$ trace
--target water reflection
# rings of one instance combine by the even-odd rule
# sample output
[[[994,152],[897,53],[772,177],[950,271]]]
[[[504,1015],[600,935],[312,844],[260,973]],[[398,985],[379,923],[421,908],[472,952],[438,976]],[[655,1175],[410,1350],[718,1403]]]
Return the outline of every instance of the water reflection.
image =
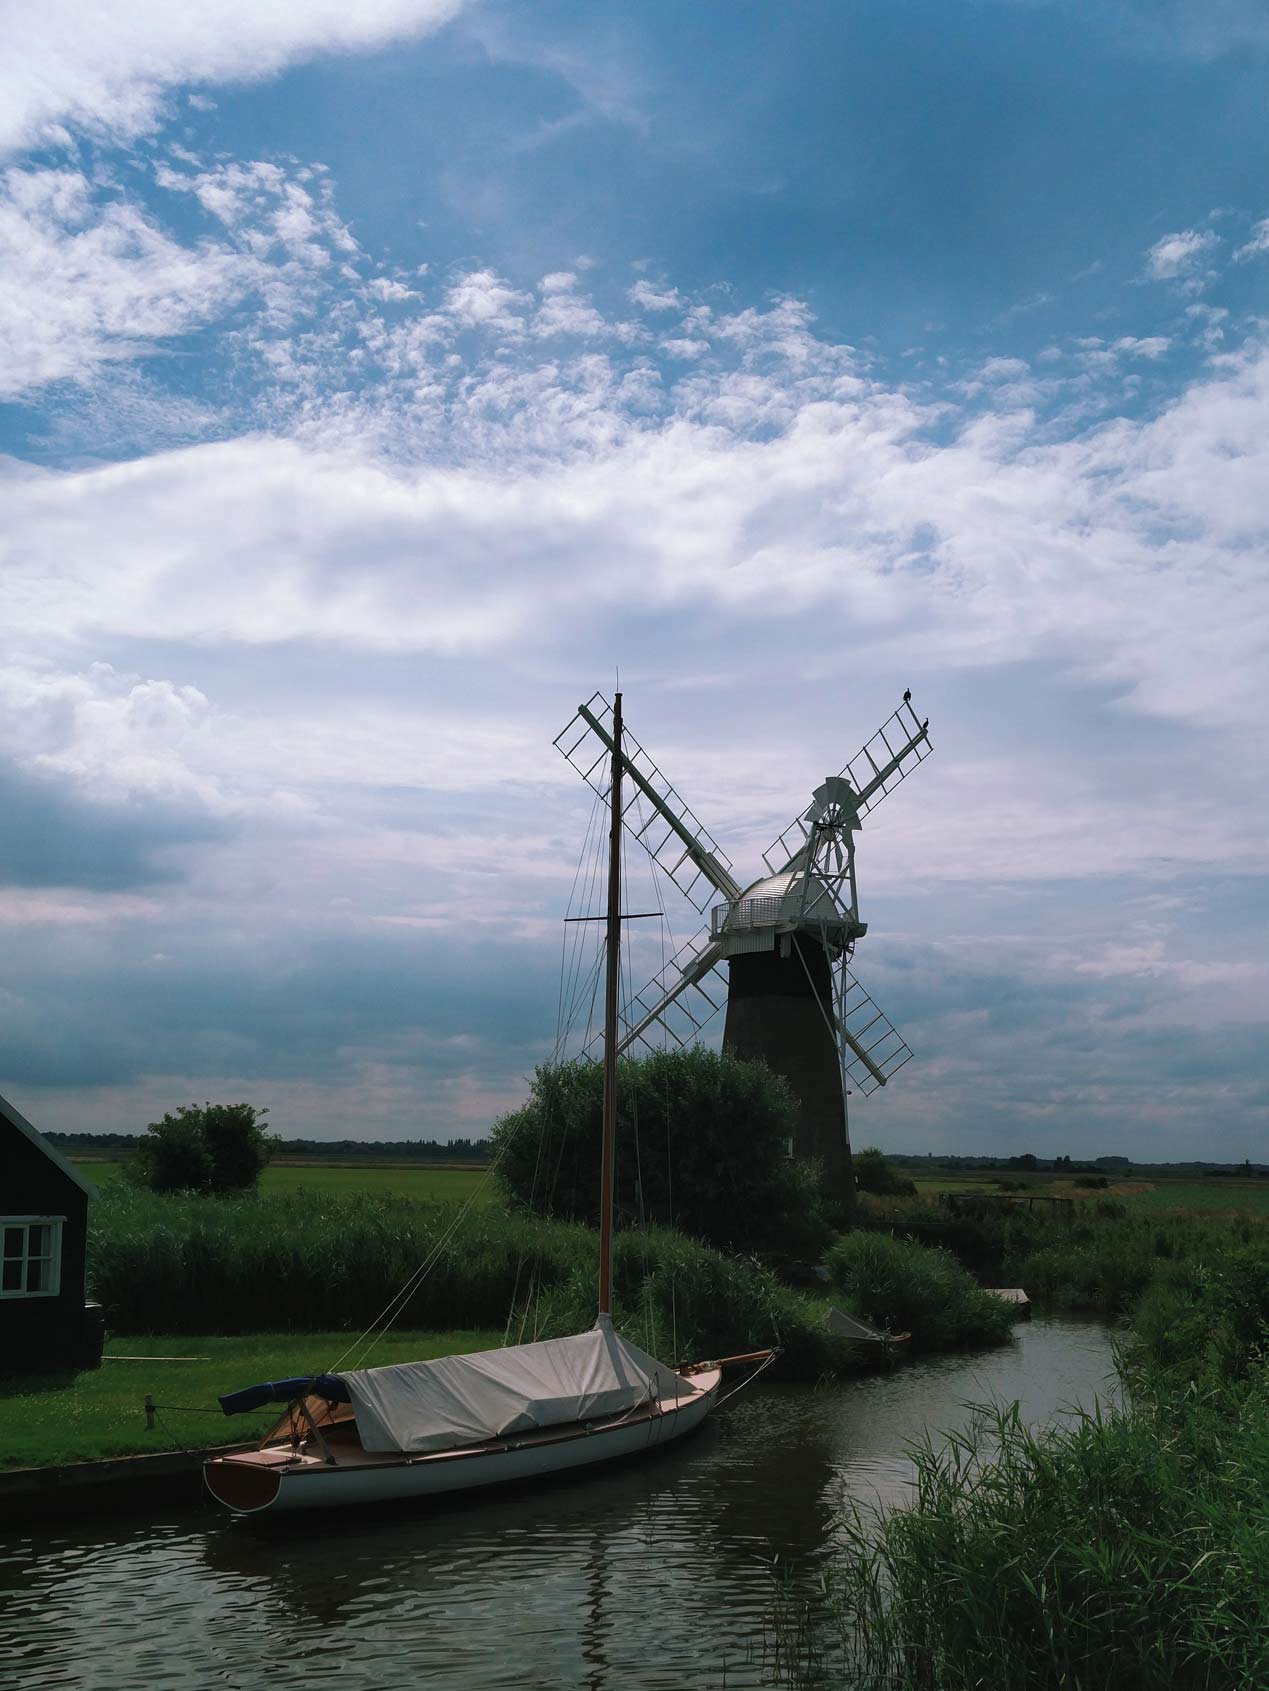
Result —
[[[629,1467],[538,1487],[390,1512],[236,1521],[205,1508],[162,1516],[52,1524],[4,1543],[0,1563],[0,1682],[24,1691],[72,1685],[110,1691],[311,1685],[315,1674],[338,1676],[341,1691],[404,1686],[646,1688],[763,1684],[760,1641],[773,1597],[773,1564],[793,1569],[812,1589],[815,1570],[831,1552],[834,1517],[845,1498],[902,1500],[913,1472],[903,1447],[930,1428],[965,1425],[971,1401],[1020,1399],[1025,1418],[1040,1421],[1109,1393],[1112,1363],[1108,1336],[1098,1325],[1037,1319],[1000,1351],[912,1364],[890,1374],[820,1389],[762,1383],[689,1441]]]

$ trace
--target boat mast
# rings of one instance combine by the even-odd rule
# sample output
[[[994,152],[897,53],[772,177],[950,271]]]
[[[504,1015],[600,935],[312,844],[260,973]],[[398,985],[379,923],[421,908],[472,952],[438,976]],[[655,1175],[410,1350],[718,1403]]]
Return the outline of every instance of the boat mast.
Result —
[[[614,697],[610,798],[611,818],[606,938],[607,956],[605,1002],[603,1112],[600,1213],[599,1317],[611,1316],[612,1294],[612,1240],[613,1224],[616,1106],[616,1075],[618,1048],[618,1003],[620,947],[620,891],[622,808],[622,697],[619,691]]]

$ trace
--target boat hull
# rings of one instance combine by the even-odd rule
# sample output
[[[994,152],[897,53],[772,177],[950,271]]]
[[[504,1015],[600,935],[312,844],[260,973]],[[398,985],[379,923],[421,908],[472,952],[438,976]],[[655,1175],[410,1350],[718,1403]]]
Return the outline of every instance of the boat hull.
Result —
[[[338,1456],[333,1465],[314,1457],[296,1458],[288,1449],[264,1450],[211,1460],[203,1467],[206,1484],[216,1499],[237,1514],[279,1513],[305,1509],[372,1505],[415,1500],[535,1480],[630,1457],[656,1449],[696,1429],[717,1402],[722,1370],[692,1376],[696,1392],[688,1400],[663,1400],[656,1411],[613,1422],[419,1457],[367,1459],[365,1453]]]

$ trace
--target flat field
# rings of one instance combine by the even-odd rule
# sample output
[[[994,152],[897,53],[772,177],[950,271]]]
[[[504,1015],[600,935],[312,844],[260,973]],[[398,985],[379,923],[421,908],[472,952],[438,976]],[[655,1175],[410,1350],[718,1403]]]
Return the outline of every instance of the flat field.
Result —
[[[32,1375],[8,1382],[0,1403],[0,1468],[58,1464],[256,1440],[281,1415],[281,1407],[226,1418],[219,1410],[216,1395],[262,1381],[321,1371],[333,1365],[356,1336],[345,1332],[246,1335],[230,1338],[181,1335],[112,1338],[100,1369],[69,1376]],[[374,1365],[420,1360],[501,1345],[502,1333],[459,1331],[446,1333],[393,1333],[381,1339],[369,1361]],[[159,1407],[158,1426],[147,1433],[143,1402],[148,1392]],[[188,1362],[109,1360],[110,1355],[197,1358]]]
[[[463,1202],[476,1193],[478,1203],[495,1203],[500,1197],[495,1178],[485,1178],[486,1169],[468,1166],[439,1166],[415,1163],[317,1163],[307,1162],[278,1162],[265,1169],[258,1188],[263,1196],[297,1195],[407,1197],[432,1202]],[[75,1159],[76,1164],[99,1188],[119,1177],[123,1168],[123,1161]]]
[[[1138,1183],[1126,1182],[1121,1190],[1124,1198],[1133,1208],[1154,1211],[1177,1210],[1192,1214],[1226,1214],[1240,1212],[1269,1217],[1269,1180],[1218,1180],[1214,1179],[1189,1182],[1162,1181],[1155,1183],[1139,1183],[1142,1189],[1132,1190]]]
[[[1109,1176],[1106,1189],[1080,1188],[1070,1177],[987,1172],[976,1174],[959,1171],[943,1173],[935,1171],[914,1176],[919,1197],[932,1203],[939,1192],[974,1193],[1000,1197],[1053,1196],[1084,1201],[1113,1198],[1129,1203],[1130,1208],[1158,1212],[1176,1211],[1192,1214],[1248,1213],[1269,1217],[1269,1181],[1237,1179],[1172,1180]],[[1009,1181],[1015,1189],[1001,1190],[1004,1181]]]

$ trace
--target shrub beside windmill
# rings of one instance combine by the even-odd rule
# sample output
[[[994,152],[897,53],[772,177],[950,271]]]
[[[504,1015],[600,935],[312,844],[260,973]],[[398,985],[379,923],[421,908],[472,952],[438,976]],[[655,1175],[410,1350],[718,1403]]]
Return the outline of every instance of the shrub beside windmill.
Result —
[[[845,767],[816,788],[810,805],[763,854],[767,873],[744,887],[733,876],[731,862],[634,738],[625,731],[623,764],[632,791],[624,812],[628,826],[658,867],[709,921],[628,1004],[621,1051],[665,1033],[679,1046],[692,1042],[726,1002],[723,1048],[741,1058],[760,1058],[787,1079],[800,1105],[795,1153],[822,1161],[827,1191],[849,1204],[853,1198],[846,1099],[852,1090],[867,1095],[885,1085],[912,1055],[909,1047],[849,968],[856,943],[868,931],[858,912],[854,837],[866,816],[929,755],[928,723],[918,720],[907,693],[898,709]],[[612,747],[610,704],[596,692],[554,741],[595,792],[605,794]],[[643,798],[649,814],[635,826],[630,816]]]

